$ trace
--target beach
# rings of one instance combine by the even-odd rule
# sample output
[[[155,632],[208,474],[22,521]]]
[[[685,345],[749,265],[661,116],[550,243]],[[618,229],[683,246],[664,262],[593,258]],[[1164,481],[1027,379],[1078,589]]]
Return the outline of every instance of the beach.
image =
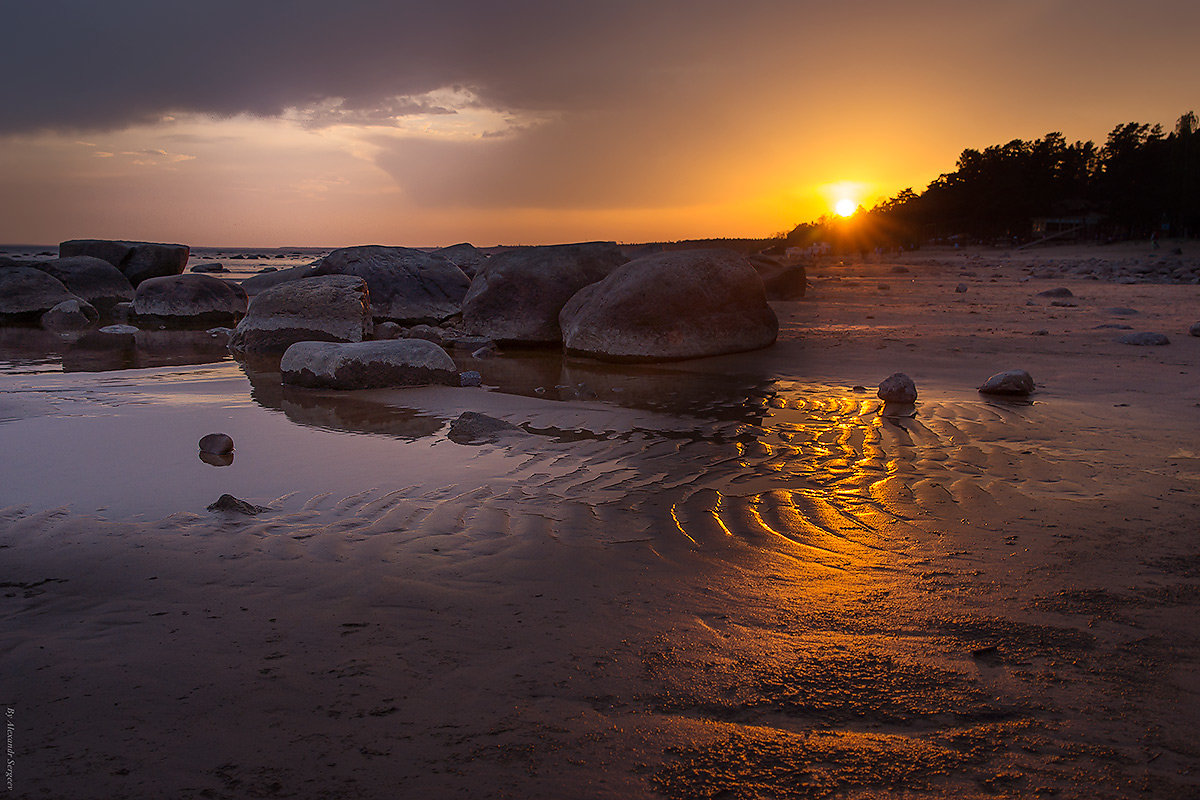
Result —
[[[9,328],[0,339],[0,571],[0,664],[12,726],[14,796],[46,798],[322,798],[1193,797],[1199,792],[1200,530],[1196,494],[1200,481],[1200,339],[1187,331],[1200,317],[1200,285],[1183,281],[1192,261],[1137,271],[1166,257],[1144,245],[1016,251],[943,249],[811,263],[806,299],[774,303],[780,339],[762,351],[650,365],[616,365],[536,350],[506,350],[486,360],[455,351],[459,368],[480,371],[484,388],[432,387],[341,392],[281,386],[278,373],[232,361],[206,338],[143,336],[114,363]],[[884,417],[875,387],[894,371],[911,375],[920,391],[914,416]],[[450,439],[449,422],[471,410],[518,426],[510,435],[477,444]],[[1029,399],[1001,400],[976,392],[992,373],[1018,368],[1030,371],[1038,389]],[[197,439],[217,430],[237,442],[232,464],[217,468],[197,458]],[[206,510],[224,492],[268,509],[252,517]],[[1140,330],[1167,334],[1169,346],[1137,348],[1118,339]]]

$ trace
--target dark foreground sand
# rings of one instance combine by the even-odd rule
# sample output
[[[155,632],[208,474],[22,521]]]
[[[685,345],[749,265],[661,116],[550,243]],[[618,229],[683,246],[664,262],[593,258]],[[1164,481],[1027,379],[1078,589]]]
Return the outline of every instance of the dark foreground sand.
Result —
[[[283,391],[272,373],[244,375],[234,364],[81,374],[0,376],[0,586],[0,674],[12,724],[14,796],[44,798],[541,798],[1194,797],[1200,793],[1200,382],[1200,341],[1186,331],[1200,316],[1200,287],[1032,278],[1023,258],[927,253],[894,262],[818,266],[810,300],[779,304],[781,342],[759,353],[654,367],[616,368],[529,354],[477,363],[494,391],[439,389],[339,394]],[[495,444],[462,445],[446,439],[446,422],[470,409],[523,425],[524,434]],[[872,387],[897,369],[912,375],[922,393],[915,419],[883,420]],[[1027,368],[1040,386],[1031,404],[988,400],[973,391],[992,371]],[[220,428],[239,442],[234,466],[216,469],[196,460],[195,440]],[[212,515],[203,508],[224,490],[273,509],[255,518]],[[1167,333],[1168,347],[1128,347],[1107,323]],[[1054,306],[1037,291],[1069,286],[1075,307]]]

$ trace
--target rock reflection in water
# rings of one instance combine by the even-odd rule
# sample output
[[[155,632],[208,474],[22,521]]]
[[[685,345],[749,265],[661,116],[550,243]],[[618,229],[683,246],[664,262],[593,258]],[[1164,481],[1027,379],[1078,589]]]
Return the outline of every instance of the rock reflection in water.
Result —
[[[704,371],[685,364],[612,364],[565,356],[555,351],[514,349],[486,359],[478,359],[454,352],[459,369],[480,371],[485,385],[508,394],[567,401],[598,400],[623,407],[711,419],[754,423],[762,422],[772,380],[765,375],[729,375],[716,370]]]
[[[409,409],[360,399],[352,393],[304,389],[283,385],[279,372],[257,371],[243,362],[241,366],[251,384],[251,398],[265,408],[284,413],[289,420],[301,425],[327,430],[356,433],[378,434],[406,440],[414,440],[435,434],[445,426],[446,419]]]
[[[230,358],[225,337],[211,335],[204,331],[162,331],[140,330],[135,333],[108,333],[97,330],[67,334],[53,333],[39,328],[21,327],[0,328],[0,359],[18,365],[49,367],[61,363],[62,372],[94,372],[170,366],[200,365],[220,362]]]

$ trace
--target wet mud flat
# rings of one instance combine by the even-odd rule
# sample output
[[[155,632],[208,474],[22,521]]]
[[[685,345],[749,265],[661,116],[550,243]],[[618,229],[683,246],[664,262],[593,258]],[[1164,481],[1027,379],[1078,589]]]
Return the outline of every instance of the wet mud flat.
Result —
[[[1196,796],[1200,575],[1195,492],[1200,476],[1187,350],[1130,356],[1082,329],[1030,340],[1017,331],[972,340],[963,326],[981,311],[996,330],[1032,311],[999,297],[889,344],[887,332],[853,332],[858,315],[899,327],[906,308],[876,301],[878,277],[843,275],[836,301],[783,308],[784,340],[763,354],[620,370],[526,353],[483,367],[487,391],[446,388],[352,393],[284,392],[268,377],[229,363],[78,375],[3,375],[0,444],[24,456],[4,470],[40,471],[40,480],[0,491],[2,673],[11,678],[17,796],[44,797],[1187,797]],[[1043,388],[1029,404],[988,401],[971,390],[998,354],[1023,358]],[[915,417],[883,418],[869,385],[895,368],[914,372],[922,392]],[[520,432],[495,442],[463,445],[448,438],[449,421],[469,409],[511,422]],[[219,470],[197,461],[194,440],[218,423],[239,442],[235,463]],[[204,511],[222,490],[271,509],[252,518]],[[893,290],[903,304],[940,303],[932,276]],[[1100,387],[1087,379],[1108,358],[1129,373]]]

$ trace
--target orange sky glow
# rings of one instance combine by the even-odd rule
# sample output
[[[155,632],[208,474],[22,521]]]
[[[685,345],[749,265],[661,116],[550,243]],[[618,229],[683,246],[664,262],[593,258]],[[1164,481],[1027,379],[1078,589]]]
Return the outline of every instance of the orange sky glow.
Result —
[[[345,15],[336,26],[320,23],[321,4],[300,2],[292,31],[256,45],[252,20],[245,38],[220,26],[239,7],[218,1],[190,13],[208,48],[185,31],[159,47],[165,75],[146,74],[138,53],[89,69],[83,52],[78,73],[37,73],[35,49],[9,48],[0,57],[5,73],[30,76],[0,92],[8,121],[0,124],[0,242],[47,243],[83,236],[237,246],[442,245],[466,240],[481,245],[614,239],[623,242],[770,235],[831,212],[844,197],[867,207],[909,186],[919,191],[954,165],[960,150],[1061,131],[1070,139],[1102,139],[1115,124],[1132,120],[1170,124],[1199,103],[1200,66],[1187,43],[1200,14],[1190,3],[1152,2],[1133,9],[1118,3],[1029,2],[977,4],[866,2],[852,13],[813,4],[758,1],[731,10],[728,4],[663,2],[661,12],[630,3],[592,4],[586,12],[527,2],[545,21],[529,30],[504,17],[489,18],[486,3],[450,2],[444,16],[414,4],[354,3],[327,11]],[[441,47],[384,49],[338,50],[321,62],[322,47],[388,27],[423,27]],[[13,41],[49,36],[36,12],[0,10]],[[439,31],[454,31],[461,42],[438,40]],[[83,29],[73,46],[91,46]]]

